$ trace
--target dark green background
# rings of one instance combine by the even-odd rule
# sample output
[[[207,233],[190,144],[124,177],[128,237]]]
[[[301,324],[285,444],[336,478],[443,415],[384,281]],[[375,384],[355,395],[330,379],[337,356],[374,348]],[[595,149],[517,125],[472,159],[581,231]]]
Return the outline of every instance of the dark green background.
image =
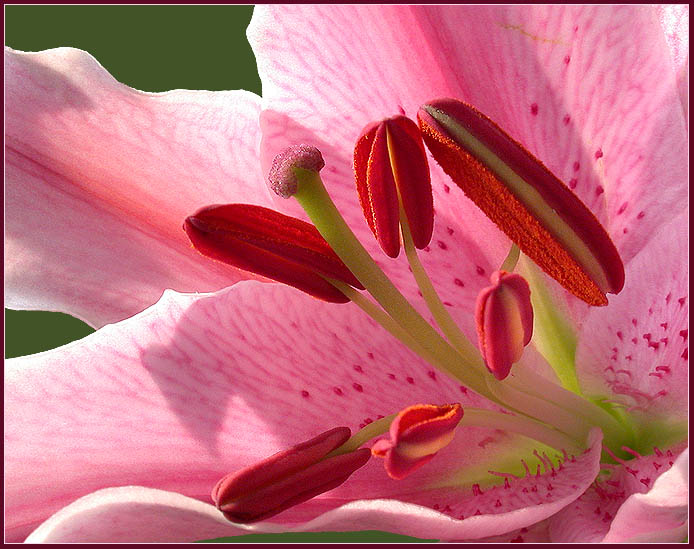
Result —
[[[153,92],[179,88],[217,90],[244,89],[260,94],[261,88],[254,57],[244,33],[252,14],[253,6],[5,6],[5,43],[16,50],[33,51],[62,46],[72,46],[88,51],[119,81],[138,89]],[[48,350],[80,338],[92,332],[87,325],[67,315],[57,313],[14,311],[5,310],[5,356],[9,358]],[[419,541],[412,538],[379,532],[296,534],[243,536],[232,540],[247,542],[388,542]]]

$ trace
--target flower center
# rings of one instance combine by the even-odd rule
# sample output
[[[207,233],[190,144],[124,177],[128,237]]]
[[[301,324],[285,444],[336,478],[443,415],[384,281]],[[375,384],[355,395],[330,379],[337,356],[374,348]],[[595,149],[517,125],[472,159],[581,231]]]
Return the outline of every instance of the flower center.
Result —
[[[470,107],[453,100],[440,100],[424,106],[419,112],[420,128],[402,115],[365,127],[355,146],[354,166],[359,200],[374,236],[386,255],[397,258],[402,244],[412,273],[437,327],[426,321],[377,264],[345,222],[318,175],[324,164],[320,151],[308,145],[293,146],[276,157],[270,176],[270,185],[278,195],[298,201],[314,225],[257,206],[231,205],[205,208],[187,220],[185,227],[195,247],[205,255],[296,287],[318,298],[336,303],[353,302],[392,335],[433,366],[507,412],[462,407],[458,404],[419,404],[369,424],[319,459],[321,469],[344,481],[364,461],[354,453],[369,440],[390,432],[390,440],[379,440],[372,448],[373,455],[384,458],[389,476],[400,479],[430,460],[451,441],[458,426],[492,428],[518,434],[561,452],[581,452],[586,446],[591,428],[601,428],[608,457],[624,455],[623,447],[635,447],[633,424],[608,407],[598,405],[582,395],[575,376],[573,335],[559,318],[540,277],[530,268],[528,281],[514,271],[521,251],[580,298],[594,305],[607,305],[606,292],[619,293],[625,280],[621,259],[604,229],[582,203],[538,161],[488,119]],[[428,167],[421,135],[443,168],[483,210],[515,241],[510,253],[478,298],[476,314],[479,345],[472,343],[456,324],[420,261],[417,250],[427,246],[432,236],[434,211]],[[556,372],[561,386],[537,374],[522,363],[523,350],[533,339]],[[230,514],[237,500],[247,504],[233,482],[225,508]],[[315,480],[316,465],[311,461],[304,473]],[[344,462],[331,462],[337,456],[347,456]],[[284,477],[272,481],[284,487]]]

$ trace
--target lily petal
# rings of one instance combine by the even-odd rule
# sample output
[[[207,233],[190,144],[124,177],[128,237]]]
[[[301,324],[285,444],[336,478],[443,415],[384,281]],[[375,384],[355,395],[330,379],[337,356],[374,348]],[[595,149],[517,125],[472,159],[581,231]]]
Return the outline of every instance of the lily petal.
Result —
[[[670,542],[680,542],[686,537],[688,518],[688,475],[689,469],[688,448],[676,460],[671,468],[656,479],[651,490],[644,494],[638,493],[630,496],[619,509],[603,542],[614,543],[631,541]]]
[[[660,416],[672,421],[685,420],[688,407],[688,246],[688,210],[660,229],[653,237],[649,245],[626,266],[627,284],[622,294],[612,297],[608,312],[592,309],[586,319],[579,337],[579,343],[576,354],[576,365],[583,390],[590,395],[603,396],[622,404],[636,413],[648,413],[648,423]]]
[[[88,53],[66,47],[38,53],[24,53],[5,49],[6,93],[6,305],[12,308],[66,311],[96,327],[125,318],[156,302],[165,287],[185,291],[213,291],[249,276],[231,267],[211,266],[196,254],[180,229],[184,218],[206,204],[228,201],[270,204],[257,159],[259,140],[259,97],[244,91],[225,92],[177,91],[158,94],[143,93],[118,83]]]
[[[160,303],[125,321],[105,327],[83,340],[46,353],[10,360],[6,366],[5,418],[7,538],[18,540],[55,511],[89,492],[112,486],[137,485],[176,491],[208,502],[211,488],[224,474],[244,467],[323,430],[342,424],[354,430],[416,402],[459,402],[464,406],[488,408],[489,404],[421,361],[350,303],[336,308],[288,287],[247,280],[216,294],[197,296],[166,292]],[[500,483],[503,479],[489,475],[487,468],[522,470],[519,459],[531,455],[536,443],[502,431],[470,427],[437,455],[433,462],[399,483],[391,480],[375,459],[354,474],[345,485],[277,516],[280,523],[305,522],[348,501],[366,498],[397,498],[432,507],[445,487],[446,496],[476,506],[476,496],[469,486],[475,482]],[[581,493],[598,472],[596,450],[567,475],[561,492],[566,504]],[[516,498],[497,508],[491,500],[484,509],[490,514],[509,511],[525,498]],[[528,523],[547,517],[556,507],[542,507],[537,514],[529,511]],[[368,328],[368,339],[354,326]],[[505,521],[493,523],[503,529]]]
[[[601,436],[596,432],[592,439],[590,449],[573,464],[566,465],[574,470],[563,478],[570,481],[566,487],[552,480],[557,486],[554,498],[546,498],[546,483],[535,480],[538,484],[543,484],[543,493],[534,498],[548,501],[523,507],[523,501],[516,501],[513,509],[506,512],[486,512],[460,520],[447,515],[449,505],[443,512],[411,503],[386,499],[356,500],[326,512],[302,524],[283,524],[263,522],[249,526],[233,525],[225,521],[220,525],[220,515],[212,506],[174,493],[140,487],[126,487],[101,490],[84,497],[63,509],[45,522],[27,538],[26,542],[145,541],[189,541],[248,533],[261,533],[311,531],[343,531],[355,528],[385,530],[420,537],[431,536],[433,531],[444,540],[457,539],[476,539],[527,527],[555,513],[579,495],[589,484],[597,471]],[[506,496],[512,495],[502,488]]]
[[[483,513],[460,520],[430,508],[391,499],[364,499],[350,502],[328,511],[302,524],[297,525],[262,522],[249,526],[227,524],[227,531],[220,533],[219,524],[212,513],[213,507],[179,494],[135,486],[102,490],[84,497],[63,509],[45,522],[27,538],[26,542],[125,541],[191,541],[209,538],[254,533],[347,531],[356,527],[362,530],[384,530],[412,536],[426,537],[435,532],[442,540],[461,539],[477,539],[510,531],[532,525],[555,513],[578,496],[589,484],[597,471],[601,437],[597,431],[591,438],[591,447],[576,462],[568,481],[578,483],[568,486],[566,493],[561,485],[553,500],[523,507],[523,501],[516,501],[516,508],[507,512]],[[178,522],[170,533],[166,526]]]
[[[248,32],[263,83],[264,129],[270,135],[263,143],[263,163],[276,151],[278,134],[289,129],[293,138],[319,140],[328,165],[348,166],[344,153],[350,149],[363,123],[396,113],[399,105],[410,115],[423,103],[435,97],[455,97],[470,103],[493,119],[571,187],[609,230],[625,262],[645,246],[653,229],[683,208],[687,195],[687,140],[685,123],[673,65],[662,61],[671,57],[655,7],[642,6],[377,6],[293,6],[263,6],[255,10]],[[463,199],[444,192],[445,179],[432,169],[438,225],[433,241],[446,240],[444,227],[484,229],[494,241],[500,236],[480,223]],[[339,199],[352,190],[348,170],[339,168],[327,182]],[[321,74],[319,80],[305,78],[308,71]]]
[[[689,50],[688,46],[689,28],[689,5],[661,5],[657,6],[658,13],[665,37],[671,52],[677,79],[679,93],[685,118],[688,124],[688,87]]]
[[[623,542],[655,541],[666,542],[682,541],[686,534],[687,510],[688,496],[688,450],[680,447],[630,460],[623,465],[611,467],[612,471],[599,477],[593,485],[577,500],[549,520],[549,537],[551,541],[564,543]]]
[[[225,473],[243,467],[300,440],[314,436],[317,430],[347,424],[354,432],[362,423],[403,408],[413,401],[446,401],[452,393],[460,402],[479,403],[480,398],[464,398],[457,384],[441,376],[428,376],[430,369],[351,304],[336,308],[283,286],[245,282],[217,295],[199,297],[166,292],[159,304],[128,320],[105,327],[85,339],[53,351],[7,361],[5,403],[7,525],[13,539],[77,497],[97,489],[124,484],[140,484],[178,491],[207,500],[212,487]],[[363,338],[353,326],[369,326],[371,338]],[[275,404],[267,407],[268,394]]]
[[[375,258],[381,255],[360,209],[355,186],[351,152],[362,129],[368,122],[397,115],[400,104],[409,116],[414,116],[420,104],[446,86],[431,86],[432,76],[420,73],[419,65],[402,64],[404,58],[388,55],[391,50],[414,56],[434,68],[438,62],[426,48],[414,53],[407,40],[426,19],[418,17],[410,8],[399,6],[360,7],[288,6],[258,6],[248,29],[249,40],[255,52],[263,87],[261,164],[268,169],[274,155],[289,143],[306,142],[315,144],[324,154],[326,167],[321,174],[327,189],[350,226]],[[501,263],[508,251],[509,241],[448,179],[430,160],[436,212],[433,239],[421,258],[443,300],[457,307],[473,308],[477,293],[487,282],[489,273]],[[398,260],[379,261],[393,281],[408,295],[416,295],[418,288],[412,283],[404,256]],[[299,217],[304,214],[290,203],[277,201],[277,208]],[[473,228],[485,234],[484,246],[468,236]],[[301,75],[310,69],[320,75],[319,80],[310,83]],[[420,36],[415,46],[424,46]]]
[[[90,543],[158,543],[192,541],[252,533],[240,527],[232,526],[214,506],[176,493],[142,487],[124,487],[103,489],[83,497],[50,517],[26,539],[26,543],[67,543],[71,542]]]

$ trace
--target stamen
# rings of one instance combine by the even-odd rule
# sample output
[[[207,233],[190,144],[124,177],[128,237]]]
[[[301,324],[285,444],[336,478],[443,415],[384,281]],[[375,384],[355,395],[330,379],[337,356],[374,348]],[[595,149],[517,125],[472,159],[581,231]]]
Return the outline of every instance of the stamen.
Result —
[[[344,285],[345,284],[326,278],[386,329],[438,369],[460,381],[463,385],[490,400],[533,418],[537,418],[551,425],[558,425],[561,430],[578,440],[584,440],[586,432],[586,424],[582,418],[577,418],[573,408],[563,409],[563,405],[548,402],[542,397],[524,393],[522,387],[502,390],[499,383],[487,372],[476,350],[472,353],[466,353],[462,347],[457,351],[419,314],[397,289],[370,256],[347,225],[330,198],[317,172],[296,167],[297,187],[294,196],[306,212],[322,235],[349,269],[365,287],[383,309]],[[414,247],[407,235],[407,220],[403,218],[402,226],[406,249]]]
[[[527,255],[567,289],[591,305],[607,305],[605,292],[618,293],[624,285],[624,268],[618,253],[607,233],[594,216],[573,193],[540,162],[487,117],[472,107],[454,99],[440,99],[424,105],[417,114],[425,143],[444,170],[464,191]]]
[[[581,394],[575,367],[575,355],[577,343],[577,338],[573,328],[554,302],[547,288],[542,274],[535,264],[527,258],[523,258],[522,270],[531,288],[531,298],[535,319],[533,342],[534,347],[545,357],[559,379],[563,387],[577,394]]]
[[[422,296],[439,327],[451,344],[461,356],[465,357],[470,365],[481,371],[485,370],[481,358],[477,350],[460,329],[446,308],[435,289],[433,284],[420,261],[414,244],[407,220],[401,215],[401,227],[404,247],[411,271],[418,285]]]
[[[573,440],[563,433],[531,418],[492,411],[465,407],[465,415],[460,423],[460,427],[485,427],[495,429],[500,429],[510,432],[519,434],[535,440],[557,450],[579,453],[582,444],[586,442],[586,438]],[[527,464],[523,461],[524,466],[528,472]]]
[[[441,449],[449,444],[453,438],[455,429],[463,416],[463,410],[460,404],[445,405],[441,406],[419,404],[407,408],[400,412],[390,425],[390,440],[382,439],[376,442],[371,450],[372,454],[377,457],[385,458],[385,467],[389,476],[394,479],[401,479],[428,463]]]
[[[363,289],[363,287],[330,247],[317,230],[310,224],[263,207],[243,204],[230,204],[205,207],[184,221],[184,229],[196,249],[201,253],[211,258],[292,286],[323,300],[345,304],[349,299],[326,280],[325,276],[340,280],[352,286]]]
[[[514,242],[511,247],[507,256],[499,269],[500,271],[513,272],[516,266],[520,256],[520,250]]]
[[[469,388],[484,396],[495,399],[490,393],[482,376],[436,332],[399,291],[375,262],[364,248],[346,223],[328,194],[318,173],[314,171],[295,168],[299,183],[294,196],[321,234],[344,263],[389,315],[423,347],[431,357],[437,357],[433,365],[459,380]]]
[[[617,448],[624,439],[634,435],[628,425],[623,425],[605,410],[583,397],[556,384],[527,368],[521,363],[513,370],[513,374],[505,383],[515,389],[545,400],[577,416],[581,416],[587,424],[598,426],[602,429],[604,436],[603,445]]]
[[[404,217],[410,224],[416,248],[424,248],[429,244],[433,231],[433,199],[426,153],[416,124],[405,116],[400,115],[366,126],[357,141],[354,153],[354,172],[360,202],[367,222],[383,251],[389,256],[395,258],[399,255],[400,243],[398,226],[401,218],[400,201],[403,207]]]
[[[240,471],[227,475],[219,481],[212,491],[212,498],[216,505],[231,522],[248,523],[266,519],[344,483],[354,471],[366,464],[371,454],[369,449],[361,449],[331,457],[326,456],[350,438],[350,430],[345,427],[339,427],[325,432],[310,440],[278,453]]]

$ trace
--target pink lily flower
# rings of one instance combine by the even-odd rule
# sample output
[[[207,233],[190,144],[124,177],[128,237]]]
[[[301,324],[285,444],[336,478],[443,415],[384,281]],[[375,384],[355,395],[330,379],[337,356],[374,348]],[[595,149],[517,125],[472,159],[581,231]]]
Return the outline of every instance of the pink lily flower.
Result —
[[[500,7],[258,6],[248,31],[263,82],[263,99],[248,92],[143,94],[119,84],[87,53],[65,48],[33,54],[6,51],[6,287],[8,307],[66,311],[101,329],[86,338],[57,350],[7,361],[5,397],[6,540],[11,541],[187,541],[258,532],[380,530],[443,540],[534,541],[680,541],[686,536],[688,487],[687,410],[688,341],[687,54],[688,8],[541,6]],[[405,259],[383,258],[358,206],[351,163],[354,141],[365,124],[403,111],[412,117],[423,102],[439,97],[459,97],[486,113],[564,180],[600,220],[619,250],[626,272],[625,289],[604,307],[590,308],[539,274],[550,303],[523,355],[522,368],[601,400],[618,413],[629,444],[611,459],[602,449],[603,432],[589,427],[581,448],[558,459],[530,439],[495,427],[459,426],[455,437],[429,462],[402,480],[392,480],[374,458],[340,486],[253,526],[232,524],[210,503],[209,491],[223,476],[333,427],[347,425],[353,431],[416,403],[450,403],[491,410],[495,407],[406,348],[352,304],[331,304],[203,258],[191,248],[180,225],[187,216],[211,203],[248,202],[306,218],[296,203],[273,196],[264,182],[273,158],[289,144],[312,143],[324,153],[326,186],[350,226],[407,298],[418,299]],[[429,159],[436,212],[433,240],[421,259],[439,294],[466,335],[474,340],[474,303],[507,254],[510,242]]]

